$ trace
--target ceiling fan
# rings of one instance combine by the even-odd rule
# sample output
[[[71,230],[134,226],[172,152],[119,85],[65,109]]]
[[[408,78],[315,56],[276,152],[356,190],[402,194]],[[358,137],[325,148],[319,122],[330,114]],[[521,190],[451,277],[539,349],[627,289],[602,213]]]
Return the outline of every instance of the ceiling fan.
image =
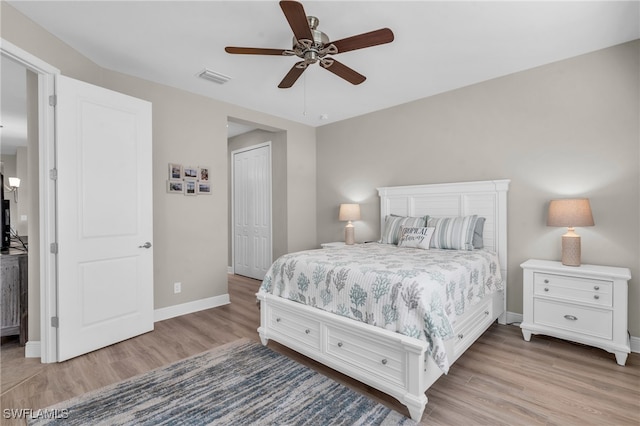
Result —
[[[319,23],[318,18],[306,15],[302,4],[296,1],[288,0],[281,0],[279,4],[294,34],[292,49],[274,49],[266,48],[234,47],[230,46],[225,48],[226,53],[236,54],[296,56],[302,59],[293,66],[277,87],[282,88],[291,88],[309,65],[319,62],[320,66],[355,85],[365,82],[366,77],[347,66],[328,56],[392,42],[394,38],[393,32],[387,28],[380,29],[331,42],[326,34],[316,29]]]

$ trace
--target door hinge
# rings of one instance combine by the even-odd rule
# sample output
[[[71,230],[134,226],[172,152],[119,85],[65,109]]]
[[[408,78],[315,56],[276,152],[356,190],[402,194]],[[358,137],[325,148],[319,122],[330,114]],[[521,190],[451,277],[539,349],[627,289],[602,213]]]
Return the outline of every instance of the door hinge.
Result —
[[[50,169],[49,174],[51,180],[57,180],[58,176],[57,169],[53,168],[55,169]]]
[[[58,252],[58,243],[56,242],[50,244],[50,253],[55,254],[59,253]]]
[[[57,104],[57,95],[50,95],[49,98],[49,105],[53,107],[55,107]]]
[[[52,318],[51,316],[51,327],[58,328],[59,326],[59,318],[57,316],[53,316]]]

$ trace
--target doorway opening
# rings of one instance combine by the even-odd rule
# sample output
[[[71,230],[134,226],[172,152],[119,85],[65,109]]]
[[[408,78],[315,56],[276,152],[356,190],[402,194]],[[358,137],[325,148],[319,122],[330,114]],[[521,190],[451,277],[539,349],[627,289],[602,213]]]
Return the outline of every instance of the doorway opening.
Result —
[[[228,227],[229,231],[228,250],[229,255],[228,272],[242,274],[243,272],[235,270],[237,245],[235,239],[236,226],[234,188],[234,168],[233,153],[250,150],[268,144],[270,148],[270,210],[271,232],[270,253],[264,261],[269,267],[274,259],[287,252],[287,136],[286,131],[279,129],[244,120],[228,117],[228,163],[229,177],[228,181],[229,219]],[[257,250],[263,250],[258,247],[253,247]],[[256,244],[259,239],[255,239]]]
[[[30,72],[28,79],[35,80],[27,85],[36,93],[29,96],[33,101],[32,107],[27,111],[33,111],[34,119],[32,143],[28,150],[30,203],[27,214],[28,254],[28,334],[25,349],[25,356],[40,358],[43,363],[56,362],[56,337],[55,328],[51,327],[48,320],[56,315],[56,272],[55,255],[48,249],[55,240],[55,180],[50,178],[50,171],[55,170],[54,110],[49,105],[49,99],[53,100],[55,76],[59,74],[59,70],[2,38],[0,45],[0,54],[3,60],[11,60]],[[18,200],[26,194],[26,184],[24,190],[19,189]],[[19,215],[17,221],[21,222]]]

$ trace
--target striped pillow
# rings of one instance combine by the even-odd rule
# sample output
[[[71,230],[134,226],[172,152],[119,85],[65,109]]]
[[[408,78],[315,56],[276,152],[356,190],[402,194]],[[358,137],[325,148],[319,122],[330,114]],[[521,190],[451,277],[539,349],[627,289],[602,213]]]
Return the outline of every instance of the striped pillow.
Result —
[[[384,244],[395,244],[397,245],[400,238],[401,226],[413,227],[425,227],[430,216],[414,217],[408,217],[392,215],[388,215],[385,219],[384,227],[382,233],[380,242]]]
[[[473,242],[474,232],[478,218],[477,214],[472,216],[455,217],[431,218],[428,222],[428,227],[436,227],[431,242],[431,247],[433,248],[463,250],[474,250]]]

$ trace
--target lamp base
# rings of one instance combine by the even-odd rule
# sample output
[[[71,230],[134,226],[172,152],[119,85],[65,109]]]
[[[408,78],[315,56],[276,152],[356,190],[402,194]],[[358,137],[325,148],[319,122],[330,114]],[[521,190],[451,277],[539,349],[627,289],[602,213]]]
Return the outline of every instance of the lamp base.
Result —
[[[345,244],[348,245],[353,245],[355,242],[354,228],[353,224],[349,221],[349,222],[345,227]]]
[[[581,239],[579,235],[575,234],[573,228],[569,228],[568,232],[562,236],[562,264],[566,266],[581,266]]]

